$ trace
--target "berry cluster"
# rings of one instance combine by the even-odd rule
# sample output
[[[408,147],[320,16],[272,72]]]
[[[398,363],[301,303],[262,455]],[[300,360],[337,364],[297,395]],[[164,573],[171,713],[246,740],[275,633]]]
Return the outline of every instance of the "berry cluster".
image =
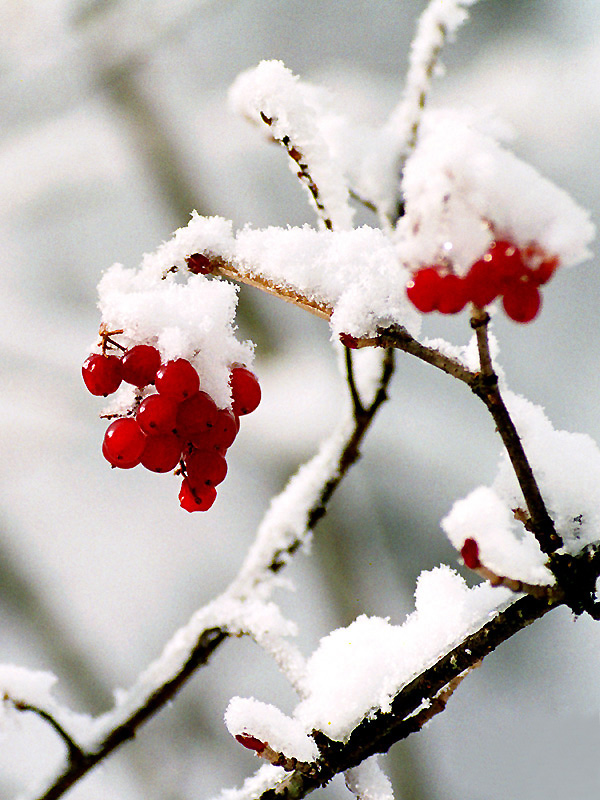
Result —
[[[469,301],[479,308],[483,308],[501,296],[503,308],[509,318],[520,323],[530,322],[536,317],[541,307],[540,286],[548,282],[552,276],[558,264],[558,258],[547,256],[536,244],[522,250],[508,241],[496,240],[481,259],[472,264],[466,275],[460,276],[439,265],[423,267],[416,271],[407,286],[407,296],[418,310],[425,313],[436,311],[446,314],[459,313]]]
[[[103,333],[102,353],[91,354],[83,364],[82,373],[86,387],[95,396],[106,396],[115,392],[123,381],[138,388],[137,400],[127,414],[113,421],[106,430],[102,447],[103,456],[114,467],[129,469],[141,464],[149,470],[159,473],[173,471],[184,476],[178,499],[181,507],[190,512],[209,510],[216,498],[216,486],[224,480],[227,472],[226,453],[236,437],[240,426],[239,417],[255,410],[262,398],[257,376],[241,364],[232,365],[230,376],[232,407],[219,409],[210,395],[200,389],[200,377],[188,359],[179,358],[162,363],[159,351],[151,345],[141,344],[132,346],[120,355],[106,354],[107,341],[114,346],[121,347]]]

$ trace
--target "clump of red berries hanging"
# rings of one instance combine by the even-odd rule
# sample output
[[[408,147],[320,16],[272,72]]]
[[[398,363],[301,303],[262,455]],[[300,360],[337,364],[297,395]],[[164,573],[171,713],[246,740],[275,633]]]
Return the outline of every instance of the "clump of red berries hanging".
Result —
[[[437,265],[426,266],[416,270],[407,286],[407,296],[414,306],[423,313],[437,311],[447,314],[458,313],[470,302],[479,308],[484,308],[501,296],[504,310],[509,318],[520,323],[528,323],[536,317],[541,307],[540,287],[549,281],[558,265],[558,258],[546,254],[535,244],[523,249],[506,240],[495,240],[482,258],[472,264],[466,275],[455,274],[445,266]]]
[[[82,367],[83,380],[89,391],[96,396],[112,395],[124,381],[137,388],[135,401],[127,411],[109,424],[104,436],[101,452],[113,468],[130,469],[140,464],[148,470],[159,473],[174,471],[183,477],[179,498],[181,507],[188,511],[206,511],[213,505],[217,494],[216,487],[225,479],[227,472],[226,453],[238,434],[241,416],[251,413],[260,404],[261,392],[257,376],[242,364],[232,363],[229,376],[232,397],[231,408],[219,408],[210,395],[202,389],[199,375],[192,363],[183,357],[163,362],[157,348],[149,344],[138,344],[125,349],[113,338],[124,331],[107,331],[101,329],[101,352],[89,355]],[[111,348],[121,353],[106,352]]]

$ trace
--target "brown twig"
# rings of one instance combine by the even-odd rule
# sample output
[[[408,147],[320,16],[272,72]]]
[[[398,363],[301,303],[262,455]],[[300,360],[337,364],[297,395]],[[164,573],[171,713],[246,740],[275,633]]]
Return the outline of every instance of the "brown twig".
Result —
[[[16,710],[26,712],[32,712],[45,721],[53,728],[66,745],[68,753],[68,759],[70,763],[77,763],[85,761],[86,755],[84,752],[65,729],[51,713],[34,705],[18,700],[14,700],[6,694],[3,699],[10,702]]]

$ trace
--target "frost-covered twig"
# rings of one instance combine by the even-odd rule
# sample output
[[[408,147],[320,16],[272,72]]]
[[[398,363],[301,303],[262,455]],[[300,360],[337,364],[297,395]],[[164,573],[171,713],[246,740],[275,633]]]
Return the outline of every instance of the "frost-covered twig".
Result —
[[[84,752],[56,717],[48,711],[33,704],[19,700],[14,700],[9,696],[5,694],[3,700],[10,703],[16,710],[24,712],[32,712],[49,724],[63,741],[67,748],[69,763],[73,764],[85,761],[86,756]]]
[[[425,105],[427,96],[441,50],[446,42],[469,17],[464,7],[474,5],[478,0],[431,0],[419,20],[416,34],[412,43],[405,89],[402,100],[392,114],[388,123],[391,129],[395,129],[400,145],[400,151],[404,156],[413,149],[416,143],[419,124]]]
[[[293,780],[289,779],[262,793],[260,800],[275,800],[280,797],[289,800],[299,800],[315,789],[327,784],[335,775],[354,767],[375,754],[388,752],[392,745],[420,730],[431,717],[443,710],[449,696],[464,676],[502,643],[561,603],[563,596],[558,594],[551,599],[526,596],[518,600],[460,643],[433,665],[419,674],[398,693],[391,703],[391,710],[374,712],[360,723],[345,742],[333,741],[320,731],[313,734],[321,752],[314,775],[293,773]]]

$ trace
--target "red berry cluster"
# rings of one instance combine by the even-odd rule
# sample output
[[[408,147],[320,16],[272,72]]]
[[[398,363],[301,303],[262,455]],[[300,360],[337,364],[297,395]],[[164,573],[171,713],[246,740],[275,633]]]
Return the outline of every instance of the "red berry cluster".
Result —
[[[180,506],[189,512],[209,510],[216,498],[216,486],[224,480],[227,472],[226,453],[236,437],[240,426],[239,417],[255,410],[261,399],[260,385],[254,373],[238,363],[231,366],[230,379],[232,394],[232,408],[219,409],[210,395],[200,389],[200,380],[197,371],[187,359],[179,358],[162,363],[159,351],[154,346],[141,344],[130,347],[121,356],[106,353],[106,342],[119,346],[103,333],[103,352],[90,355],[83,364],[82,373],[86,387],[95,396],[106,396],[115,392],[123,381],[140,389],[135,404],[126,415],[113,421],[106,430],[102,447],[103,456],[114,467],[129,469],[141,464],[149,470],[159,473],[175,470],[184,476],[179,496]],[[148,389],[154,384],[156,391]]]
[[[508,317],[516,322],[525,323],[532,321],[537,315],[541,307],[541,296],[539,287],[550,280],[558,264],[558,258],[547,256],[536,244],[521,250],[509,241],[497,240],[490,247],[483,257],[473,264],[465,276],[460,276],[439,265],[423,267],[416,271],[407,286],[407,296],[418,310],[425,313],[436,311],[446,314],[459,313],[469,301],[479,308],[483,308],[501,296],[503,307]]]

